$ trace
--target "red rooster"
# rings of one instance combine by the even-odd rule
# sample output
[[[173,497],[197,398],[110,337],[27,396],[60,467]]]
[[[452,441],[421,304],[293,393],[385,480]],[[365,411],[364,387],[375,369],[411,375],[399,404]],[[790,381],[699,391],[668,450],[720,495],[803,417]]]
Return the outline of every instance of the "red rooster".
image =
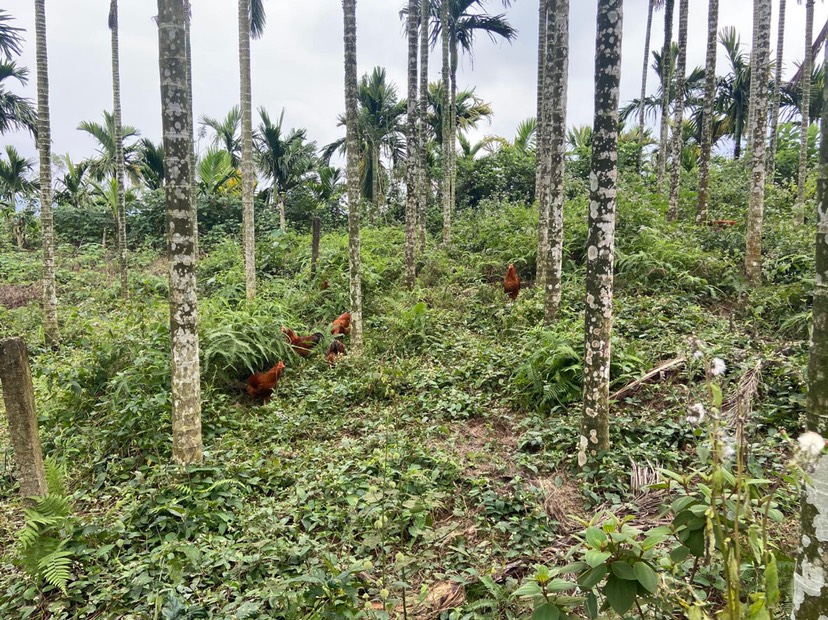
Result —
[[[284,362],[280,361],[267,372],[261,373],[255,373],[248,379],[246,391],[253,399],[262,399],[266,405],[269,400],[285,368]]]
[[[300,337],[290,328],[282,327],[282,333],[286,336],[294,351],[300,356],[304,358],[310,354],[312,348],[319,344],[323,337],[322,333],[318,332],[308,336]]]
[[[331,343],[326,354],[326,359],[329,366],[333,367],[341,356],[345,355],[346,352],[344,344],[338,339],[334,339]]]
[[[509,264],[503,285],[504,287],[504,292],[513,300],[517,299],[521,286],[521,282],[513,264]]]
[[[330,330],[332,335],[341,335],[350,334],[351,330],[351,312],[345,312],[335,319]]]

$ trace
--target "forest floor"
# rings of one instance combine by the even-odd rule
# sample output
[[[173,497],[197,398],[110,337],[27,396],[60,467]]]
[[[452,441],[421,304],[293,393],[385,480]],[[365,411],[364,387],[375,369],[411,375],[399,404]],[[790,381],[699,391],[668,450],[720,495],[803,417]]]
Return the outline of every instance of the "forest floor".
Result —
[[[663,362],[685,356],[689,360],[625,396],[613,406],[611,451],[584,472],[576,469],[582,355],[584,200],[575,197],[568,212],[564,302],[558,321],[544,329],[541,292],[532,286],[536,212],[513,205],[458,220],[452,250],[434,248],[420,263],[418,287],[410,292],[400,288],[402,235],[397,228],[366,229],[363,242],[367,350],[329,370],[321,349],[304,361],[288,351],[280,336],[282,324],[306,334],[321,330],[348,307],[346,236],[336,231],[323,237],[319,276],[308,274],[309,236],[295,233],[259,245],[260,287],[257,301],[244,302],[240,249],[233,240],[207,248],[199,266],[205,464],[185,471],[170,466],[169,336],[165,273],[157,251],[148,248],[132,254],[129,304],[119,300],[110,254],[97,246],[61,246],[58,256],[63,344],[57,352],[43,347],[39,307],[25,296],[39,276],[39,254],[0,248],[0,337],[23,334],[29,345],[45,452],[62,472],[74,516],[53,533],[72,553],[72,574],[64,593],[25,574],[18,560],[17,533],[24,523],[2,414],[0,420],[0,616],[50,618],[193,618],[289,618],[362,617],[385,610],[426,618],[525,618],[526,605],[510,595],[536,563],[562,565],[588,520],[627,515],[643,530],[670,522],[670,493],[631,487],[632,469],[686,471],[702,467],[698,450],[707,434],[686,422],[690,404],[711,404],[703,366],[715,356],[724,360],[728,371],[717,380],[726,399],[761,361],[761,378],[745,428],[750,473],[756,477],[778,477],[787,460],[786,432],[796,436],[803,411],[812,264],[807,233],[790,229],[770,208],[765,287],[750,290],[739,277],[743,230],[698,229],[663,223],[663,205],[641,196],[622,198],[616,283],[613,389],[620,389]],[[774,529],[783,582],[790,579],[798,502],[794,490],[783,485],[777,502],[786,526]],[[283,358],[288,367],[270,404],[254,404],[234,386],[252,371],[263,369]],[[513,303],[502,294],[500,278],[511,261],[528,284]],[[722,578],[713,568],[695,573],[696,585],[714,597]],[[703,356],[694,360],[691,338],[702,342]]]

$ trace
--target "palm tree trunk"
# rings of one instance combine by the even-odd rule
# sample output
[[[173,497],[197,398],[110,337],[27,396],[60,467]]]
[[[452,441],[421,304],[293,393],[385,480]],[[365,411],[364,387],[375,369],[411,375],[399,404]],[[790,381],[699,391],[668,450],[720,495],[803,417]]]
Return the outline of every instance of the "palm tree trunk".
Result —
[[[280,230],[284,232],[286,231],[286,218],[285,203],[286,197],[284,193],[279,193],[278,197],[278,201],[280,224]]]
[[[541,160],[540,154],[543,131],[544,107],[544,81],[546,57],[546,48],[548,0],[538,0],[539,12],[538,21],[539,25],[538,46],[537,86],[536,109],[536,167],[535,200],[540,206],[540,189],[542,181]],[[538,261],[538,271],[540,272],[540,261]],[[538,279],[540,279],[540,273],[538,273]]]
[[[170,328],[172,340],[172,397],[173,461],[182,464],[200,463],[203,459],[203,446],[201,428],[201,404],[196,279],[194,259],[192,204],[190,199],[193,171],[190,166],[192,148],[187,105],[186,35],[184,9],[182,0],[158,0],[159,59],[165,162],[165,187],[167,214],[171,234],[169,246],[170,272]]]
[[[620,85],[623,8],[623,0],[598,0],[595,69],[595,112],[591,169],[592,173],[587,253],[585,324],[584,407],[578,453],[578,463],[581,468],[600,451],[609,449],[609,389],[611,350],[614,248],[615,225],[616,219],[618,102]]]
[[[536,150],[536,197],[538,205],[538,240],[536,264],[536,284],[545,290],[548,277],[549,257],[550,180],[551,174],[550,132],[553,80],[552,69],[555,53],[555,0],[544,0],[545,10],[541,11],[545,23],[538,29],[543,32],[545,40],[542,46],[543,53],[542,64],[538,72],[542,81],[537,85],[541,95],[541,101],[538,107],[539,115],[536,126],[537,141]]]
[[[358,114],[357,89],[356,22],[356,0],[343,0],[344,24],[345,101],[346,107],[347,181],[349,233],[350,303],[352,329],[351,336],[351,349],[356,356],[362,352],[363,343],[360,232],[359,146],[357,130]]]
[[[663,190],[667,160],[669,140],[669,110],[671,75],[670,76],[671,63],[672,35],[674,4],[674,0],[666,0],[664,22],[664,44],[662,50],[662,76],[661,119],[659,149],[657,179],[657,188],[660,194]]]
[[[688,17],[689,11],[689,0],[680,0],[679,17],[679,40],[678,44],[679,50],[676,69],[677,75],[676,80],[677,84],[672,139],[672,162],[670,180],[668,219],[674,220],[678,218],[681,163],[681,156],[683,144],[682,131],[683,127],[686,74]]]
[[[823,88],[819,178],[817,190],[816,279],[813,306],[813,327],[811,339],[809,366],[808,407],[805,430],[817,433],[824,437],[828,436],[828,320],[828,238],[824,233],[828,228],[828,80]],[[810,481],[802,492],[801,525],[802,538],[794,581],[793,610],[792,619],[797,620],[816,620],[828,616],[828,603],[823,591],[828,580],[828,565],[824,562],[828,554],[828,538],[824,535],[825,509],[824,499],[828,494],[828,455],[822,454],[818,458]],[[828,46],[823,66],[828,70]]]
[[[429,0],[421,0],[420,25],[420,90],[419,113],[419,153],[418,157],[419,171],[419,188],[417,226],[417,236],[420,253],[424,253],[426,244],[426,228],[425,224],[429,187],[427,153],[428,133],[428,86],[429,32],[428,28],[430,13]]]
[[[381,188],[380,190],[379,171],[379,147],[372,143],[372,151],[371,155],[372,159],[371,167],[372,171],[372,195],[373,203],[372,208],[369,214],[369,222],[374,225],[376,216],[379,212],[380,198]]]
[[[805,190],[807,174],[808,131],[810,120],[810,98],[813,57],[812,49],[814,12],[814,0],[806,0],[805,53],[802,68],[800,84],[802,89],[801,102],[801,117],[799,166],[797,190],[798,218],[800,222],[804,222],[805,216],[804,210]]]
[[[784,47],[786,0],[780,0],[775,70],[775,75],[770,108],[770,144],[767,157],[767,175],[772,182],[775,176],[776,156],[778,141],[778,131],[781,85],[783,69],[783,51]]]
[[[321,224],[319,216],[312,219],[312,237],[311,260],[310,270],[312,279],[316,277],[321,233]]]
[[[562,285],[563,224],[566,124],[569,51],[569,0],[555,0],[554,33],[553,57],[549,66],[550,80],[547,102],[550,108],[550,115],[547,132],[549,136],[548,152],[549,164],[548,194],[549,198],[546,266],[544,270],[546,274],[545,293],[545,319],[547,324],[551,324],[557,315],[561,303]]]
[[[191,5],[190,0],[184,0],[185,10],[185,29],[187,46],[186,50],[187,56],[187,81],[188,103],[188,111],[191,121],[190,134],[193,147],[190,163],[191,168],[194,172],[196,168],[195,137],[194,130],[193,94],[192,75],[192,57],[190,37],[191,15]],[[200,255],[199,242],[199,234],[197,214],[197,200],[195,184],[193,182],[193,189],[191,199],[193,205],[192,208],[194,239],[194,256],[197,261]]]
[[[45,0],[35,0],[36,57],[37,69],[38,137],[41,223],[42,229],[44,268],[43,282],[44,298],[44,328],[46,343],[53,347],[58,346],[60,338],[57,314],[57,301],[55,275],[55,261],[51,174],[51,144],[49,100],[48,62],[45,11]]]
[[[734,160],[739,160],[741,156],[741,145],[743,133],[744,115],[744,111],[742,110],[737,112],[737,117],[734,124],[734,145],[733,156]]]
[[[765,139],[767,127],[768,95],[768,88],[757,88],[756,99],[751,103],[755,110],[754,118],[750,194],[747,223],[745,262],[745,274],[752,285],[761,285],[762,268],[761,241],[763,223],[764,193],[765,187]],[[753,0],[758,9],[758,29],[756,53],[756,64],[757,72],[754,76],[760,84],[767,84],[772,0]]]
[[[708,12],[708,29],[707,52],[705,68],[705,90],[702,119],[702,130],[699,165],[698,198],[696,220],[696,224],[702,224],[706,222],[708,217],[709,175],[713,133],[713,118],[716,89],[716,52],[719,5],[719,0],[710,0]]]
[[[408,76],[407,125],[407,156],[406,179],[407,188],[405,217],[406,223],[405,248],[405,284],[410,289],[414,287],[416,275],[415,252],[416,241],[417,193],[417,181],[418,175],[417,156],[419,149],[417,142],[417,121],[418,57],[418,8],[419,0],[408,0]]]
[[[243,232],[244,268],[247,300],[255,298],[256,292],[254,201],[254,179],[252,136],[252,97],[250,51],[250,0],[239,0],[238,26],[240,71],[240,97],[242,152],[241,171],[242,183]]]
[[[443,179],[442,188],[443,223],[443,243],[447,245],[451,239],[451,169],[450,108],[451,104],[450,67],[449,14],[449,0],[441,0],[441,14],[440,18],[442,33],[442,80],[443,84],[442,121]]]
[[[117,195],[117,205],[116,210],[118,262],[120,281],[120,294],[122,298],[128,298],[128,282],[126,236],[125,207],[125,167],[122,130],[119,60],[118,0],[111,0],[110,7],[109,25],[111,33],[111,49],[113,96],[113,109],[114,131]]]
[[[758,5],[754,2],[752,33],[752,44],[750,58],[750,74],[751,78],[749,99],[748,106],[748,117],[746,141],[746,148],[749,152],[752,147],[753,133],[755,120],[755,107],[754,103],[756,99],[759,83],[757,78],[759,69],[756,67],[759,30],[760,17],[758,10]]]
[[[450,122],[450,141],[449,145],[451,178],[450,179],[450,205],[452,212],[456,204],[457,168],[457,109],[456,105],[457,85],[458,51],[458,44],[455,38],[451,42],[451,75]]]
[[[639,151],[637,155],[636,168],[638,173],[641,173],[642,167],[646,125],[645,120],[645,100],[647,92],[647,80],[649,69],[649,61],[654,1],[648,0],[648,11],[643,62],[639,110]]]

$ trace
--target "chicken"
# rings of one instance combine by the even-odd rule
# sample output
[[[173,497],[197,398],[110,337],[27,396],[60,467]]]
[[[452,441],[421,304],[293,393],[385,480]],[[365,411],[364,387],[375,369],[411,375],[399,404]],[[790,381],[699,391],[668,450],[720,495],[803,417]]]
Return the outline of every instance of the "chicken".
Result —
[[[291,343],[295,352],[300,356],[304,358],[310,354],[312,349],[320,343],[323,338],[323,333],[317,332],[313,334],[305,337],[298,337],[294,340]]]
[[[326,358],[328,365],[332,367],[337,363],[338,359],[346,353],[344,344],[339,339],[334,339],[331,343],[326,354]]]
[[[721,229],[728,227],[737,226],[738,222],[734,220],[710,220],[706,222],[710,226]]]
[[[339,335],[350,334],[351,330],[351,312],[345,312],[335,319],[330,330],[332,335]]]
[[[280,361],[267,372],[261,373],[255,373],[248,379],[246,391],[253,399],[261,399],[266,403],[268,402],[272,393],[280,378],[285,367],[284,362]]]
[[[520,279],[517,274],[513,264],[509,264],[503,285],[504,287],[504,291],[513,301],[517,298],[520,291],[521,283]]]
[[[294,330],[283,326],[281,329],[282,333],[286,336],[289,342],[293,343],[296,338],[298,337]]]

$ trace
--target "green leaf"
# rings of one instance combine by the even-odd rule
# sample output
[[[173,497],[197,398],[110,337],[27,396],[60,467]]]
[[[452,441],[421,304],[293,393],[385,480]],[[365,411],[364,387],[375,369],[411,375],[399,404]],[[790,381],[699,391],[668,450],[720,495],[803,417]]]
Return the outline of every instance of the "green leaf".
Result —
[[[764,575],[765,583],[765,595],[768,607],[773,607],[778,602],[780,597],[778,571],[775,555],[772,553],[768,553]]]
[[[633,565],[633,569],[636,579],[648,592],[653,593],[657,591],[659,580],[655,571],[645,562],[639,561]]]
[[[533,579],[532,581],[528,581],[515,591],[512,596],[519,597],[532,597],[540,595],[542,591],[539,585]]]
[[[636,578],[633,567],[627,562],[623,560],[616,560],[611,565],[611,569],[614,575],[621,579],[631,581],[636,580]]]
[[[600,549],[603,544],[607,541],[607,536],[603,531],[595,527],[589,527],[586,531],[586,539],[588,544],[595,549]]]
[[[690,549],[683,545],[680,545],[673,549],[669,554],[672,561],[678,564],[684,561],[688,557],[690,553]]]
[[[621,579],[612,573],[608,578],[605,586],[602,591],[613,610],[622,615],[631,609],[635,602],[637,591],[637,582]]]
[[[560,611],[558,607],[552,603],[546,602],[535,609],[531,617],[534,620],[558,620],[560,615]]]
[[[578,580],[578,584],[581,590],[587,591],[592,589],[600,582],[608,572],[608,567],[604,564],[600,564],[581,575]]]
[[[701,558],[705,552],[705,533],[703,529],[698,529],[688,533],[686,540],[683,541],[693,555]]]
[[[586,552],[585,559],[587,564],[591,567],[595,567],[602,564],[611,556],[611,552],[604,552],[594,549],[590,549]]]
[[[584,604],[587,615],[591,620],[596,620],[598,617],[598,605],[597,598],[594,592],[590,592],[587,596]]]
[[[722,404],[723,400],[722,390],[720,386],[712,382],[711,388],[713,399],[713,403],[716,408],[720,408]]]
[[[566,580],[562,579],[553,579],[546,584],[546,589],[548,593],[553,593],[562,592],[574,588],[576,584]]]

